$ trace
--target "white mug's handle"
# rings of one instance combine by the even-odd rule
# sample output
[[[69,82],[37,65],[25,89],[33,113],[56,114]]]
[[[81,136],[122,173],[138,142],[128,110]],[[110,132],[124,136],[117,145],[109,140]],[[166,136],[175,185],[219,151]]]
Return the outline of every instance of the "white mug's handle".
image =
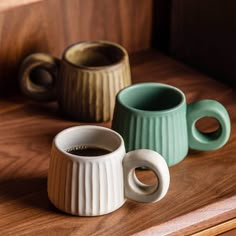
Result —
[[[124,156],[123,163],[124,172],[125,194],[126,198],[140,202],[146,203],[155,202],[161,200],[166,194],[168,190],[170,181],[170,176],[168,167],[164,159],[161,155],[154,151],[145,149],[141,149],[139,150],[131,151]],[[150,168],[156,175],[158,179],[158,183],[151,185],[147,185],[143,183],[138,180],[135,174],[135,168],[142,167],[144,166]]]

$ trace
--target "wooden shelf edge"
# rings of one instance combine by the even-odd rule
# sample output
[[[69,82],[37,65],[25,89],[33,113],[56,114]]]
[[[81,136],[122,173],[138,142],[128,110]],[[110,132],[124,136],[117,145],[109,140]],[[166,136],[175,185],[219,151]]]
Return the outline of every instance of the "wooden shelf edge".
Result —
[[[38,2],[43,0],[6,0],[8,1],[4,0],[0,0],[0,12],[1,12],[12,9],[13,8],[27,5],[33,3]]]
[[[194,234],[194,236],[213,235],[217,235],[221,234],[225,232],[232,231],[230,230],[236,229],[236,218],[234,218],[232,219],[227,221],[214,226],[206,229],[204,230],[199,231],[198,233]]]
[[[186,214],[178,217],[159,225],[137,233],[132,236],[139,236],[146,235],[144,236],[153,235],[166,235],[170,236],[178,234],[179,235],[192,234],[197,233],[197,235],[201,235],[201,231],[207,230],[208,228],[212,227],[220,233],[236,228],[236,223],[234,218],[236,217],[236,195],[228,198],[196,210]],[[224,229],[225,224],[223,224],[227,221],[231,223],[227,224],[227,229]]]

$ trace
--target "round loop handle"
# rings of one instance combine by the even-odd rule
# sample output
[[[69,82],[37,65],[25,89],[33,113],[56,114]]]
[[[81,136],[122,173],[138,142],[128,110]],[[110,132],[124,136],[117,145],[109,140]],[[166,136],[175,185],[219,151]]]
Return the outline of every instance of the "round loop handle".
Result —
[[[196,150],[206,151],[219,149],[221,147],[228,141],[230,134],[231,127],[230,123],[230,119],[227,111],[225,107],[220,103],[214,100],[202,100],[189,104],[187,108],[187,121],[188,131],[189,147]],[[218,121],[220,125],[219,129],[213,132],[209,133],[203,133],[197,130],[195,125],[197,121],[204,117],[209,117],[214,118]]]
[[[25,59],[21,65],[19,74],[20,86],[23,93],[34,100],[46,102],[47,101],[52,101],[56,99],[56,80],[58,72],[59,63],[58,59],[50,55],[43,53],[37,53],[29,55],[26,59],[25,57]],[[32,71],[37,68],[39,68],[48,71],[52,78],[52,82],[50,86],[39,85],[32,81]]]
[[[155,202],[161,200],[166,194],[168,190],[170,181],[170,176],[168,167],[164,159],[161,155],[154,151],[145,149],[141,149],[139,150],[131,151],[127,153],[123,160],[124,172],[125,193],[125,197],[140,202],[146,203]],[[138,180],[135,174],[135,169],[144,166],[150,168],[156,175],[158,179],[158,183],[151,185],[147,185],[143,183]]]

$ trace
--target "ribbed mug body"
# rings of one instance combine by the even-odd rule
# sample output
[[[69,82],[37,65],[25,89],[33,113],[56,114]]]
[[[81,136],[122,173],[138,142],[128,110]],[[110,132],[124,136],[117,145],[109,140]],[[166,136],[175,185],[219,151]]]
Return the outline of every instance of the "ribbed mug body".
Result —
[[[67,63],[63,61],[61,68],[59,86],[59,98],[58,96],[59,103],[63,111],[64,111],[70,116],[75,119],[83,121],[107,121],[111,119],[113,115],[116,94],[123,88],[131,84],[130,71],[128,60],[127,58],[123,64],[116,67],[110,69],[106,68],[98,70],[87,70],[74,67]]]
[[[125,154],[124,147],[115,153],[105,157],[99,158],[100,157],[92,158],[71,158],[62,153],[53,145],[52,148],[51,158],[48,175],[48,195],[51,202],[59,209],[70,214],[84,216],[93,216],[107,214],[119,208],[125,203],[124,190],[123,173],[122,160]]]
[[[139,149],[151,149],[161,154],[164,158],[169,166],[176,164],[182,160],[187,154],[189,146],[188,141],[187,118],[187,106],[185,96],[181,90],[169,85],[158,83],[140,83],[128,87],[124,89],[117,95],[116,100],[114,115],[112,123],[112,129],[118,132],[123,137],[126,149],[128,151]]]
[[[180,107],[172,112],[162,113],[156,112],[156,114],[140,113],[135,113],[128,110],[118,103],[116,107],[113,120],[112,129],[120,133],[124,140],[127,151],[135,150],[140,148],[149,149],[156,151],[162,155],[166,161],[169,167],[179,162],[187,155],[188,149],[187,122],[186,124],[186,104]]]
[[[61,107],[64,112],[74,119],[81,121],[91,121],[93,122],[108,121],[112,119],[115,102],[115,97],[118,92],[125,87],[131,84],[130,68],[128,54],[124,48],[114,43],[103,41],[88,41],[73,45],[66,50],[61,61],[58,86],[58,100]]]
[[[90,122],[101,122],[108,121],[112,119],[115,101],[115,97],[118,92],[125,87],[131,84],[131,80],[129,60],[127,51],[122,46],[112,42],[106,41],[84,41],[69,46],[65,50],[61,59],[57,59],[49,54],[41,53],[35,53],[27,57],[22,64],[20,70],[20,85],[23,92],[31,98],[38,101],[45,102],[57,100],[62,111],[65,115],[77,121]],[[35,83],[38,79],[32,80],[36,73],[32,73],[37,67],[41,71],[37,76],[43,81]],[[44,70],[48,72],[48,76],[45,77],[42,71]]]

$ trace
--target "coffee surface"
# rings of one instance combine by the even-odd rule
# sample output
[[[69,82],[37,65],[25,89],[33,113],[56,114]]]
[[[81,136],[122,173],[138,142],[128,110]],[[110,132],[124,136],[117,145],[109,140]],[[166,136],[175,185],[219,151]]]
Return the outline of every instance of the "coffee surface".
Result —
[[[89,145],[78,145],[67,149],[66,151],[71,154],[79,156],[98,156],[105,155],[111,153],[111,151],[103,148]]]

